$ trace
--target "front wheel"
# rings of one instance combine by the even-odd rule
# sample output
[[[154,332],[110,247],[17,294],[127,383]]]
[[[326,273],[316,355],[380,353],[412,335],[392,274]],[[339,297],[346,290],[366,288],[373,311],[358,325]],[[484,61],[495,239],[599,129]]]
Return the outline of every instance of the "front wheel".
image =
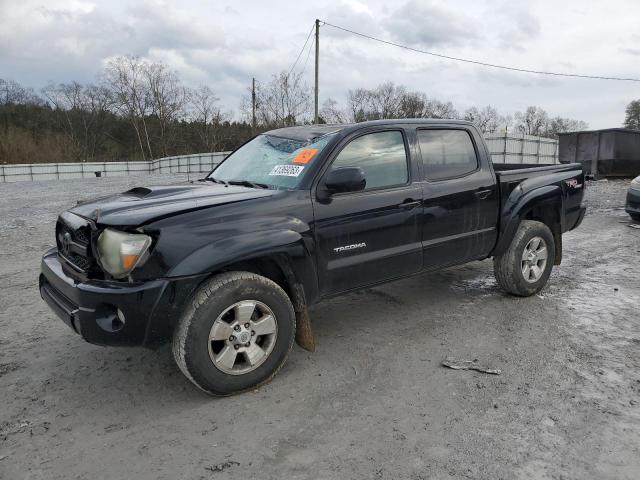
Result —
[[[228,395],[244,391],[267,382],[277,373],[284,363],[292,347],[295,336],[296,324],[294,309],[285,291],[273,281],[259,275],[247,272],[228,272],[213,277],[197,290],[181,318],[173,337],[173,352],[175,361],[185,376],[199,388],[212,395]]]
[[[640,214],[634,213],[629,213],[630,218],[634,221],[640,223]]]
[[[519,296],[530,296],[540,291],[548,281],[555,259],[555,244],[552,232],[546,225],[540,222],[523,219],[508,249],[504,254],[494,257],[494,273],[500,287],[509,293]]]

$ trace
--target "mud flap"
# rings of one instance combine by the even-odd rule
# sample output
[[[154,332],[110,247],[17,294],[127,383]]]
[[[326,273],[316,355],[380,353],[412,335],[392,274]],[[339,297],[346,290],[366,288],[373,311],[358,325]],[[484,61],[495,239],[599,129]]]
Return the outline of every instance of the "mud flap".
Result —
[[[303,286],[297,282],[293,273],[285,261],[280,265],[287,278],[288,281],[291,286],[290,297],[293,303],[296,319],[296,330],[295,341],[300,347],[310,352],[315,352],[315,341],[311,324],[310,316],[308,312]]]
[[[307,307],[303,305],[300,309],[296,309],[296,332],[295,341],[300,347],[310,352],[315,352],[315,341],[312,329],[311,322]]]

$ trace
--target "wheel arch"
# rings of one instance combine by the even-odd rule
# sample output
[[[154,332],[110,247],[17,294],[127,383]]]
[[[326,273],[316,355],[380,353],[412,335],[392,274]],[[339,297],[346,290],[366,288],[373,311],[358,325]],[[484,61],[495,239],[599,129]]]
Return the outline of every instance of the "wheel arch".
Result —
[[[318,286],[315,265],[309,252],[303,256],[292,256],[289,250],[276,249],[270,252],[261,252],[240,260],[221,262],[211,269],[201,281],[201,285],[213,277],[223,273],[237,271],[245,271],[259,275],[271,280],[283,289],[291,301],[296,317],[296,343],[307,351],[315,351],[315,341],[307,308],[318,296]]]
[[[503,254],[511,243],[522,220],[529,220],[538,221],[544,224],[551,230],[554,240],[555,265],[560,265],[562,258],[562,189],[556,185],[548,185],[523,192],[520,186],[514,190],[507,200],[502,212],[500,222],[500,239],[490,256],[497,256]]]

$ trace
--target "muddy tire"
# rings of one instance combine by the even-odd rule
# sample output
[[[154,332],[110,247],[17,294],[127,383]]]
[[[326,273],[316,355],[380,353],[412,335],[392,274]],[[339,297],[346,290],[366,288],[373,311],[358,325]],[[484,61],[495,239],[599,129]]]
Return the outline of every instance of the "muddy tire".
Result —
[[[640,223],[640,214],[633,213],[629,213],[630,218],[634,221]]]
[[[173,337],[172,348],[175,361],[184,375],[193,383],[208,394],[222,396],[238,393],[261,385],[271,380],[283,365],[292,347],[295,338],[296,322],[293,306],[285,291],[273,281],[259,275],[247,272],[229,272],[212,277],[196,291],[180,319]]]
[[[495,276],[500,287],[508,293],[519,296],[530,296],[540,291],[548,281],[555,259],[555,245],[552,232],[546,225],[540,222],[523,219],[508,249],[501,255],[493,258]]]

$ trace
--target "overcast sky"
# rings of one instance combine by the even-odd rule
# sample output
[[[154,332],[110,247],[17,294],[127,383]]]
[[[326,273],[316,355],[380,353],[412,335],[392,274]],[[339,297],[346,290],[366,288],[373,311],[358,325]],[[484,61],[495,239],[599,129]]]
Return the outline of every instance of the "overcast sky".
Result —
[[[301,48],[315,18],[417,48],[454,56],[526,68],[606,76],[640,77],[640,0],[616,1],[463,1],[399,0],[395,2],[376,0],[253,1],[197,0],[164,1],[0,0],[0,76],[38,89],[50,81],[65,82],[72,80],[90,83],[108,58],[126,53],[164,62],[174,68],[187,85],[207,84],[215,90],[226,108],[237,112],[241,96],[255,75],[257,81],[267,81],[273,73],[289,69]],[[586,120],[592,128],[617,127],[623,122],[626,103],[640,97],[640,83],[560,78],[503,71],[434,58],[357,38],[325,26],[321,28],[320,102],[330,96],[344,104],[348,88],[371,87],[388,80],[454,103],[458,109],[490,104],[503,113],[512,113],[529,105],[539,105],[551,114]],[[309,57],[304,76],[313,85],[313,54]],[[299,64],[300,70],[307,59],[305,51]]]

